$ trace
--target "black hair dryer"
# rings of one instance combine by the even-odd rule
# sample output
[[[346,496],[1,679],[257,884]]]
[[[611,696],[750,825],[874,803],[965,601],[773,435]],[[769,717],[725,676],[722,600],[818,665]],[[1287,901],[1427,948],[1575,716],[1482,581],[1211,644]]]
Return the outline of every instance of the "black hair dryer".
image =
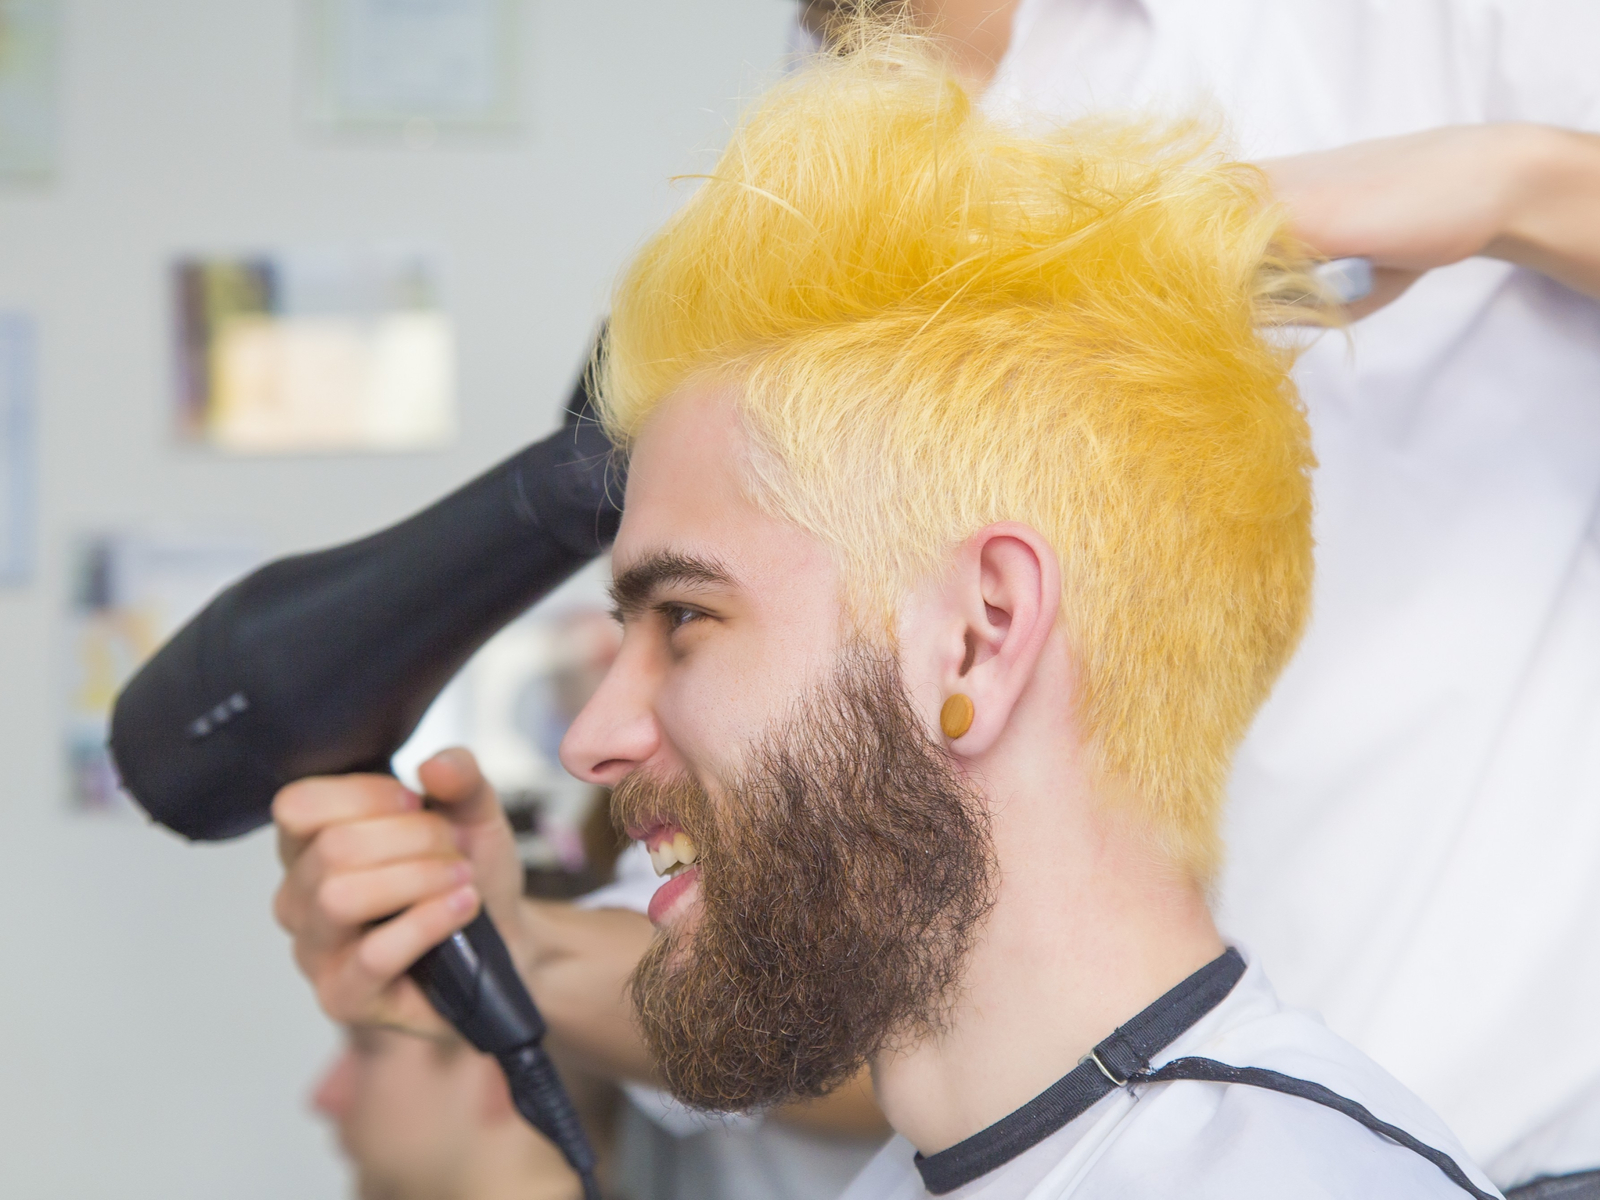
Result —
[[[488,638],[602,551],[616,535],[623,485],[604,433],[585,416],[519,453],[420,513],[360,541],[267,564],[220,594],[143,666],[118,697],[111,725],[111,750],[123,784],[155,821],[193,840],[233,838],[267,823],[276,790],[307,775],[389,770],[389,763],[438,692]],[[436,1008],[474,1046],[499,1058],[520,1113],[559,1147],[595,1198],[594,1155],[543,1046],[544,1024],[486,911],[464,929],[423,956],[410,972]]]

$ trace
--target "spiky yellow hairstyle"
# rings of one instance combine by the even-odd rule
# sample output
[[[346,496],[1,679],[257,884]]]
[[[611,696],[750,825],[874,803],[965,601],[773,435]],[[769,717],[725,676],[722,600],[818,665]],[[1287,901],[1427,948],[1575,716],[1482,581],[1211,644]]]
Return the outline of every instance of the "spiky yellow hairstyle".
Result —
[[[1220,808],[1231,754],[1294,646],[1307,613],[1312,561],[1309,432],[1288,376],[1289,356],[1260,334],[1284,280],[1299,278],[1259,171],[1219,155],[1203,129],[1096,119],[1027,134],[989,118],[923,41],[894,28],[857,31],[850,44],[776,87],[747,114],[710,178],[630,265],[615,294],[601,387],[603,420],[625,447],[661,402],[690,383],[730,384],[757,451],[750,484],[755,500],[835,550],[859,628],[890,640],[899,599],[968,536],[995,520],[1021,520],[1048,538],[1063,563],[1063,619],[1081,682],[1075,717],[1108,785],[1174,861],[1206,880],[1218,865]]]

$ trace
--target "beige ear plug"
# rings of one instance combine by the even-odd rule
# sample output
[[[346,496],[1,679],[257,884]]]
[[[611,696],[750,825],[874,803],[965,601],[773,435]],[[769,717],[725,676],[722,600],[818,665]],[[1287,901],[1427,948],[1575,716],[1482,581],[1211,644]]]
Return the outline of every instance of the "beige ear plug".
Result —
[[[940,715],[940,723],[942,731],[947,738],[954,740],[964,735],[971,727],[975,713],[974,703],[966,694],[957,693],[950,696],[943,704]]]

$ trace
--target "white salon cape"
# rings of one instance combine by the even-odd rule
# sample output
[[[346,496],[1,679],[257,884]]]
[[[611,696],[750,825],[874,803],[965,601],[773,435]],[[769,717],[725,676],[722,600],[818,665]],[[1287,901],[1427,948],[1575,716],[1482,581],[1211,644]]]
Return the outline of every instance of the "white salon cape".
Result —
[[[1317,572],[1311,628],[1236,760],[1219,920],[1255,950],[1287,1000],[1313,1009],[1434,1107],[1501,1184],[1600,1166],[1600,371],[1600,306],[1535,273],[1475,259],[1428,275],[1389,308],[1317,343],[1295,371],[1321,463],[1315,475]],[[986,100],[991,111],[1068,116],[1102,109],[1221,113],[1243,158],[1278,156],[1457,123],[1516,120],[1600,129],[1600,2],[1577,0],[1020,0],[1012,44]]]
[[[619,1117],[619,1182],[631,1200],[835,1200],[876,1151],[881,1141],[815,1133],[750,1116],[707,1113],[689,1109],[658,1089],[632,1083],[623,1085],[627,1103]],[[618,859],[615,882],[578,899],[580,907],[618,908],[645,913],[653,893],[666,880],[656,876],[645,848],[635,842]]]
[[[1464,1200],[1469,1196],[1431,1162],[1339,1113],[1305,1099],[1243,1085],[1180,1081],[1115,1090],[1049,1137],[997,1169],[943,1195],[943,1200],[1301,1200],[1326,1197],[1377,1200]],[[1231,1065],[1262,1067],[1325,1085],[1456,1161],[1480,1189],[1495,1195],[1493,1187],[1438,1116],[1388,1074],[1310,1014],[1283,1006],[1256,960],[1221,1003],[1152,1060],[1154,1067],[1183,1056],[1203,1056]],[[914,1164],[912,1144],[897,1136],[886,1145],[850,1187],[841,1200],[922,1200],[929,1195]]]

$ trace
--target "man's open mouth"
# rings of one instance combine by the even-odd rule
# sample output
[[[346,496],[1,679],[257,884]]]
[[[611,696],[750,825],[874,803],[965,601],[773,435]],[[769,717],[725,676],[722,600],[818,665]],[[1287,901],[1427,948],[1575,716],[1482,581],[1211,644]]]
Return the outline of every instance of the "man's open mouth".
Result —
[[[675,876],[695,864],[700,853],[688,834],[671,822],[660,820],[642,828],[628,828],[627,835],[645,844],[656,873],[661,876]]]
[[[692,839],[673,822],[661,819],[639,828],[631,827],[626,831],[629,836],[644,843],[657,875],[670,877],[658,887],[649,904],[647,914],[652,922],[659,927],[671,920],[676,912],[692,900],[699,873],[697,863],[699,852]]]

